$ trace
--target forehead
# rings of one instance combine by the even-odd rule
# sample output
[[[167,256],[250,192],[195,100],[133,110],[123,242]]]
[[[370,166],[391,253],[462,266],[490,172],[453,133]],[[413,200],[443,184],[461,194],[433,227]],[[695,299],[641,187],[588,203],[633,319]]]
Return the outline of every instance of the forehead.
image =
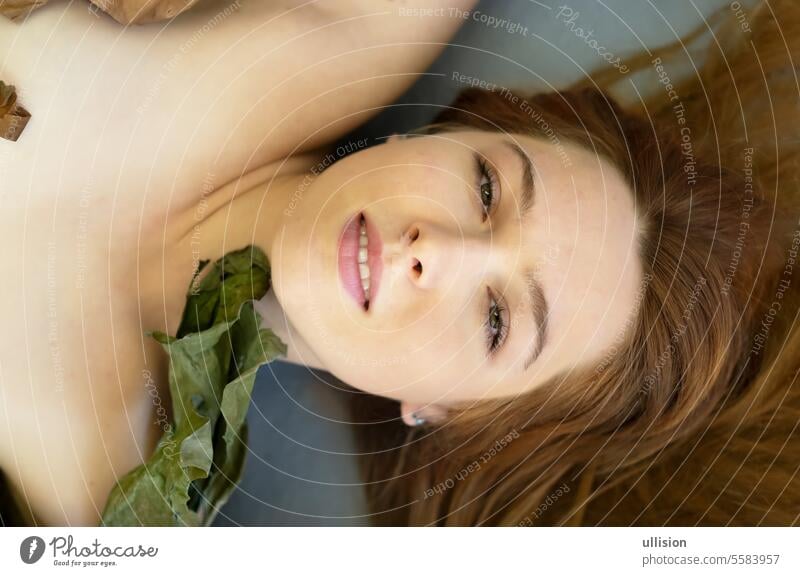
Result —
[[[628,327],[635,310],[642,274],[638,253],[639,223],[636,213],[633,193],[621,173],[606,159],[573,143],[521,135],[464,132],[459,138],[489,154],[498,170],[503,193],[511,196],[503,199],[503,222],[515,228],[522,245],[516,271],[521,273],[527,266],[535,270],[549,304],[548,343],[539,360],[529,369],[545,379],[570,367],[597,361]],[[528,155],[534,166],[534,204],[528,220],[517,222],[521,196],[522,164],[504,143],[512,140]],[[491,156],[491,149],[499,152]]]

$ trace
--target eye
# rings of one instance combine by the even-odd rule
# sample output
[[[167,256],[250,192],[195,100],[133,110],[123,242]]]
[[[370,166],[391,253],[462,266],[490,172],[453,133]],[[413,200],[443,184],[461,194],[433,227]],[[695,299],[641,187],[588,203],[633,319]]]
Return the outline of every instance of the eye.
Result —
[[[482,210],[482,221],[485,221],[488,216],[494,211],[499,194],[499,189],[495,172],[489,165],[485,158],[477,154],[475,155],[476,160],[478,181],[478,195]]]
[[[508,330],[508,325],[504,318],[504,314],[506,309],[493,295],[491,289],[487,289],[489,298],[489,303],[487,317],[484,325],[486,336],[487,356],[493,354],[504,342],[507,336]]]

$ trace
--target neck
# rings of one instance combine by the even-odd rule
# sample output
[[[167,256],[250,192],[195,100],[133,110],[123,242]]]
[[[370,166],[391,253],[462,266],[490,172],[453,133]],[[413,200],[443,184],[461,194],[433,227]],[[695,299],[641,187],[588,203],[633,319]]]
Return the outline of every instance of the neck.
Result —
[[[280,171],[272,164],[248,173],[243,177],[216,190],[208,198],[202,219],[192,233],[192,249],[200,254],[200,258],[215,260],[230,251],[252,244],[262,249],[271,263],[274,240],[283,228],[286,209],[309,172],[304,164],[315,161],[309,157],[301,157],[302,163],[288,161],[282,164]],[[287,356],[284,361],[324,370],[324,366],[289,321],[271,288],[255,306],[264,319],[262,326],[271,329],[288,347]]]

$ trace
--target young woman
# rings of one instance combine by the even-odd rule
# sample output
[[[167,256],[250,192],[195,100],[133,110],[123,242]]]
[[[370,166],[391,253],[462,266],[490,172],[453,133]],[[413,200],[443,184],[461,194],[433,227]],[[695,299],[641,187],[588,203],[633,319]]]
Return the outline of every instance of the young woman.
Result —
[[[142,335],[147,329],[175,333],[196,263],[252,243],[265,250],[272,266],[272,289],[262,303],[267,323],[289,345],[289,360],[329,370],[373,405],[359,412],[373,428],[369,487],[378,521],[403,523],[534,523],[560,483],[589,467],[601,477],[628,475],[670,448],[697,436],[749,394],[766,354],[752,354],[753,343],[785,267],[784,249],[792,238],[793,213],[777,206],[768,151],[784,150],[783,124],[737,125],[724,89],[740,78],[725,76],[703,102],[688,85],[676,89],[685,116],[676,116],[675,101],[651,110],[624,110],[595,87],[527,97],[504,90],[468,90],[417,138],[393,137],[369,147],[355,140],[341,154],[326,147],[402,92],[454,32],[459,20],[437,10],[410,29],[392,6],[357,3],[283,8],[243,4],[223,14],[218,6],[188,12],[166,26],[120,30],[73,7],[44,7],[23,24],[1,30],[8,80],[20,87],[32,119],[20,141],[1,150],[6,160],[4,229],[9,281],[4,283],[3,412],[9,422],[0,437],[0,464],[41,523],[94,523],[116,478],[146,458],[157,437],[150,383],[166,394],[164,353]],[[776,78],[744,79],[754,92],[783,83],[794,46],[776,44],[771,7],[753,16]],[[723,126],[705,124],[709,111],[727,120]],[[783,18],[797,20],[795,10],[781,4]],[[740,49],[742,64],[754,58]]]

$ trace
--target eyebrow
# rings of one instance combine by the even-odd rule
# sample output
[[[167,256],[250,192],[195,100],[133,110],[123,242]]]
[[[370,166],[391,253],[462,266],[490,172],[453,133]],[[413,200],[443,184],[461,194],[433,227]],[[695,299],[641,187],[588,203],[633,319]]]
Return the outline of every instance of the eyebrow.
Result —
[[[523,366],[523,371],[527,370],[530,365],[538,358],[545,343],[547,332],[549,309],[541,284],[537,278],[534,271],[528,270],[525,274],[529,304],[532,310],[532,315],[536,326],[537,336],[534,344]]]
[[[547,332],[547,321],[549,314],[549,307],[541,284],[533,270],[529,269],[524,274],[527,290],[528,299],[537,333],[535,341],[523,366],[523,372],[538,358],[545,343]],[[520,194],[519,220],[524,221],[529,215],[534,204],[535,196],[533,163],[527,153],[515,142],[509,139],[504,139],[503,144],[511,149],[520,160],[522,165],[522,172]]]
[[[520,159],[523,167],[521,185],[521,196],[519,210],[519,221],[525,220],[529,214],[533,206],[535,197],[534,194],[534,170],[532,161],[526,152],[515,142],[508,139],[504,139],[503,144],[511,149],[516,156]]]

